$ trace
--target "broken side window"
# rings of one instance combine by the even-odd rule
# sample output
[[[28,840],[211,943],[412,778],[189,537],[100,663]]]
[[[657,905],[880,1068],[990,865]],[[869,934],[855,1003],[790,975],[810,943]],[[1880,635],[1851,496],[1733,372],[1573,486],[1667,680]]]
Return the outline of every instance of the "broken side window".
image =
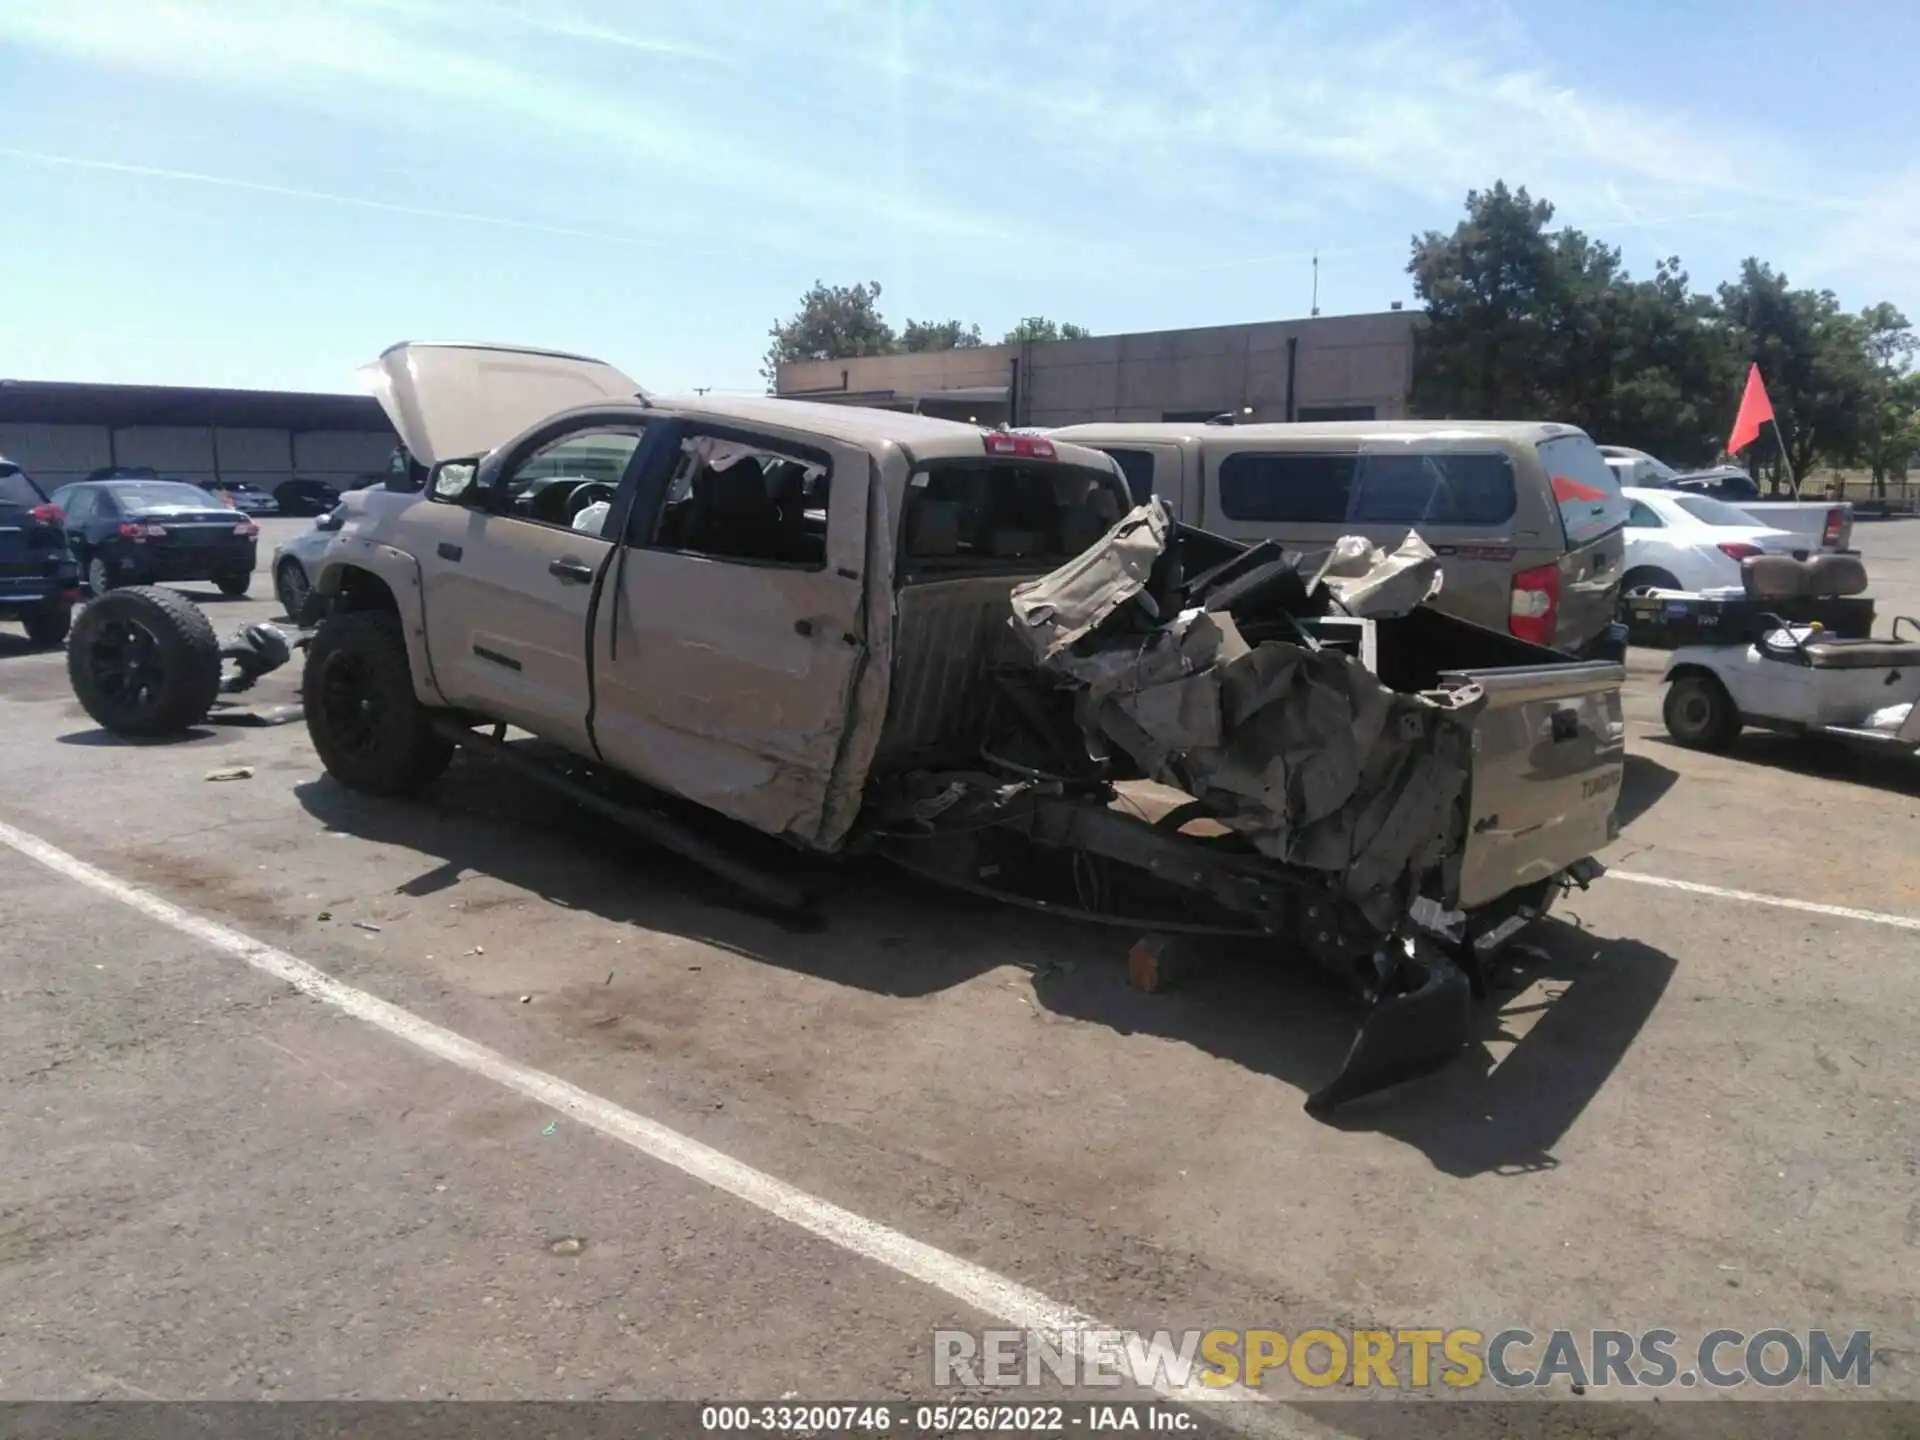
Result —
[[[831,472],[827,460],[775,443],[698,434],[685,439],[650,541],[652,547],[689,552],[726,560],[820,568],[824,565]]]

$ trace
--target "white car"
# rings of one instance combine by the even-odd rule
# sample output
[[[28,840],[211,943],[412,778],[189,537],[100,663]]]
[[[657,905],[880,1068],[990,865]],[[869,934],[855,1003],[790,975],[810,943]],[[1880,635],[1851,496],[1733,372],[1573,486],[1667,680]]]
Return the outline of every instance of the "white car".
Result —
[[[1649,588],[1695,592],[1741,587],[1741,559],[1762,554],[1790,554],[1799,542],[1788,532],[1767,527],[1743,510],[1712,498],[1662,489],[1622,487],[1631,507],[1627,522],[1622,595]]]
[[[319,559],[340,529],[345,517],[345,506],[341,505],[317,518],[311,528],[298,532],[275,547],[271,570],[275,594],[289,619],[300,625],[312,591],[312,581]]]
[[[251,516],[270,516],[279,514],[279,504],[272,495],[247,482],[207,482],[199,486],[224,504]]]

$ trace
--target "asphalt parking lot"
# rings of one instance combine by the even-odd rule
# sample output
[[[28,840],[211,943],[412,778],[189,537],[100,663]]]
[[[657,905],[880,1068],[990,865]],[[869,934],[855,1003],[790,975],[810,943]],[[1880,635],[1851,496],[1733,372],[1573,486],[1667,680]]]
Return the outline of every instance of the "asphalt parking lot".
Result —
[[[1872,1330],[1876,1395],[1920,1400],[1920,1090],[1911,1050],[1920,1026],[1920,776],[1800,742],[1753,735],[1719,758],[1677,749],[1661,733],[1658,653],[1632,653],[1619,870],[1536,927],[1474,1050],[1434,1079],[1313,1121],[1301,1101],[1341,1061],[1353,1019],[1341,998],[1256,955],[1224,953],[1182,989],[1150,997],[1127,986],[1124,936],[1001,909],[876,873],[849,876],[815,929],[745,915],[699,872],[628,842],[508,775],[465,759],[418,802],[371,802],[326,781],[301,728],[206,728],[181,744],[130,746],[100,733],[70,695],[60,654],[32,652],[10,627],[0,643],[0,1025],[1,1398],[925,1396],[933,1329],[984,1325],[982,1273],[1134,1330],[1314,1326]],[[1880,612],[1920,614],[1920,521],[1860,525]],[[777,1191],[659,1138],[555,1110],[519,1082],[534,1070],[704,1145]],[[378,1025],[294,991],[235,931],[411,1016]],[[420,1020],[490,1048],[512,1073],[427,1053]],[[186,585],[223,629],[279,608]],[[932,1246],[931,1269],[903,1268],[889,1235]],[[93,882],[47,866],[57,854],[96,868]],[[263,682],[262,700],[290,698],[292,670]],[[1354,1406],[1328,1423],[1384,1434]],[[167,904],[228,929],[196,933]],[[261,550],[297,524],[266,521]],[[843,1210],[874,1228],[834,1231]]]

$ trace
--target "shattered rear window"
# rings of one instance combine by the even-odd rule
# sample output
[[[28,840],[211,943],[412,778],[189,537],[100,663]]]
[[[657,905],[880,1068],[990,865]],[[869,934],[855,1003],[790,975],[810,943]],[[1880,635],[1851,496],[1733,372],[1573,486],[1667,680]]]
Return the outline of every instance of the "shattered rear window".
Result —
[[[915,472],[909,481],[904,522],[904,556],[915,567],[943,569],[1036,562],[1053,566],[1087,549],[1120,519],[1126,508],[1112,474],[1067,465],[1014,461],[972,459],[928,464]]]

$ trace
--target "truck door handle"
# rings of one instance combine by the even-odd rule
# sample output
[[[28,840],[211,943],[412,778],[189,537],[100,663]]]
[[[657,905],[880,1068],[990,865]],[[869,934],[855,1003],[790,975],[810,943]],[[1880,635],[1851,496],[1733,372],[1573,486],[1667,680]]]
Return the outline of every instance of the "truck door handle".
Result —
[[[569,583],[589,583],[593,577],[593,569],[584,563],[568,559],[552,561],[548,567],[549,573]]]
[[[811,636],[814,628],[812,621],[805,619],[801,619],[794,622],[794,632],[802,636]]]

